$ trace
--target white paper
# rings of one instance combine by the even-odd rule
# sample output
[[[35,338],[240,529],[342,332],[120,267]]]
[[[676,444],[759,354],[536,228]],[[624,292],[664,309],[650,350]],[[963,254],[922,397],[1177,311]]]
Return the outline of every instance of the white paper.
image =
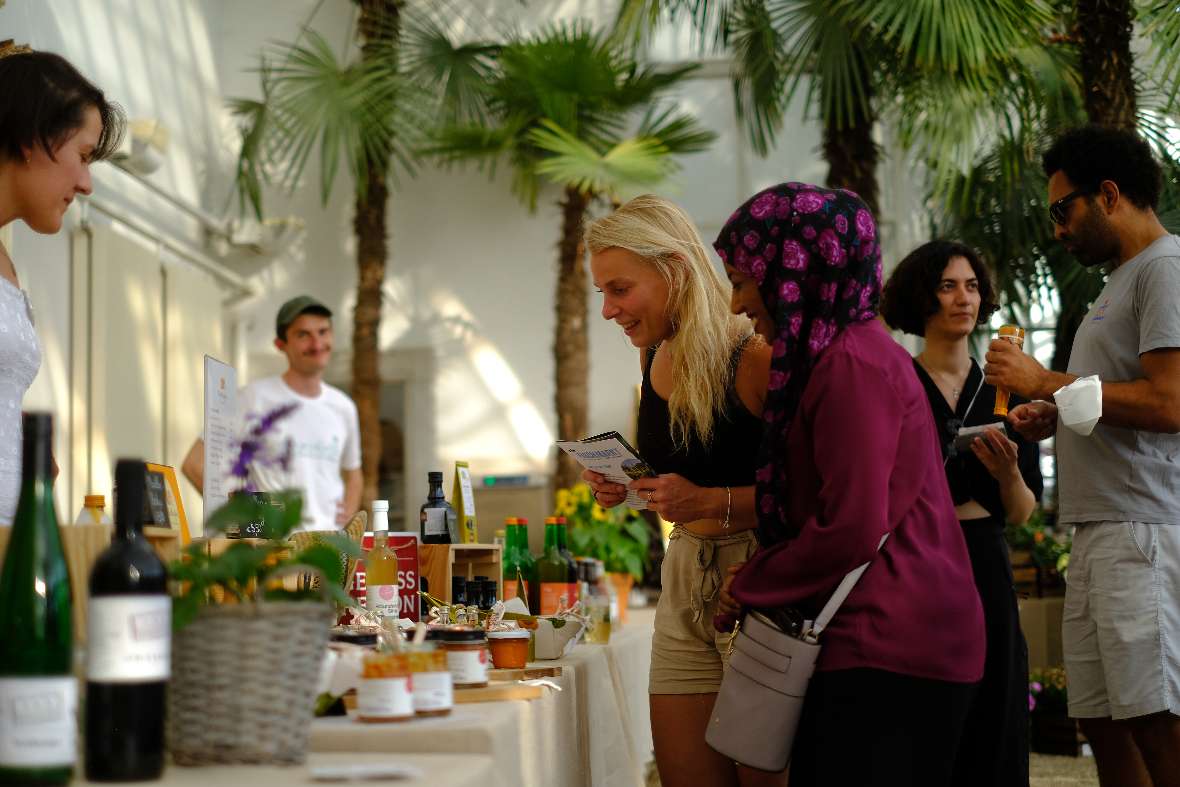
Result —
[[[1061,422],[1068,428],[1082,436],[1089,436],[1102,415],[1102,383],[1096,374],[1078,379],[1072,383],[1057,390],[1053,395]]]
[[[603,475],[609,481],[626,486],[638,478],[656,476],[651,468],[617,432],[611,432],[575,441],[558,441],[556,445],[574,458],[585,468]],[[629,489],[625,502],[633,510],[646,510],[647,502],[635,491]]]
[[[227,501],[230,489],[229,473],[232,468],[234,442],[238,426],[237,385],[236,369],[209,356],[204,357],[204,425],[203,506],[206,520]]]

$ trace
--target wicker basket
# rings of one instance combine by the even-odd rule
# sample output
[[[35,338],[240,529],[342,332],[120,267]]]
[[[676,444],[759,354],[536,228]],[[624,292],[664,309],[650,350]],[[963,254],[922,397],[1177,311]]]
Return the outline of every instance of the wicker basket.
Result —
[[[172,673],[169,689],[169,746],[176,765],[206,765],[228,763],[298,764],[305,760],[315,693],[332,618],[331,606],[326,603],[309,602],[258,602],[203,608],[194,621],[174,635]]]

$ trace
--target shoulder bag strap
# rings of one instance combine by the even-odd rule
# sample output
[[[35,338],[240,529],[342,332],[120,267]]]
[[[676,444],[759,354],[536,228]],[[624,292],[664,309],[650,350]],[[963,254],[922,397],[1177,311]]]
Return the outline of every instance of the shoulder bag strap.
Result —
[[[868,561],[854,569],[845,576],[819,614],[805,638],[816,640],[830,622],[848,595],[857,583],[872,561]],[[889,537],[888,532],[881,537],[877,550],[879,552]]]

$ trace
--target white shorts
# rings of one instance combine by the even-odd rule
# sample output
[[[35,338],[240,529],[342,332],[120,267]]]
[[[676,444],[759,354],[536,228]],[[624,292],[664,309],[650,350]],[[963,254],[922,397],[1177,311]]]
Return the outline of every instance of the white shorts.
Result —
[[[1077,718],[1133,718],[1164,711],[1180,715],[1180,525],[1127,522],[1096,522],[1077,525],[1069,564],[1063,616],[1063,644],[1068,684],[1069,716]]]

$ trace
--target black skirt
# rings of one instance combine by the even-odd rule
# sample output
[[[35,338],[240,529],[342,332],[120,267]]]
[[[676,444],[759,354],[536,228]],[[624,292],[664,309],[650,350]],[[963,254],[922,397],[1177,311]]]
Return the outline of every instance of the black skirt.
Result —
[[[953,783],[957,787],[1029,787],[1029,749],[1028,658],[1027,645],[1021,629],[1008,549],[1004,534],[1005,525],[1000,517],[961,522],[983,611],[986,634],[986,651],[984,675],[968,712],[956,757]]]

